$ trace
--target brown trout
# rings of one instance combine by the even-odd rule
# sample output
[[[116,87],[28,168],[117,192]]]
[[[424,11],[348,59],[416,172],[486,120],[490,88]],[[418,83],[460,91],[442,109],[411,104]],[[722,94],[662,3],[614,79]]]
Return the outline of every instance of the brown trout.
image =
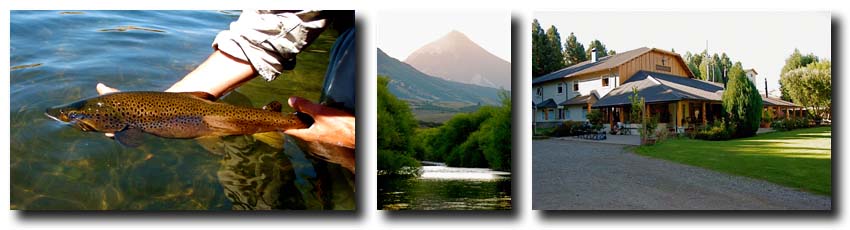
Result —
[[[208,136],[220,136],[249,134],[305,128],[312,124],[312,119],[304,114],[295,113],[281,114],[281,103],[273,102],[261,109],[242,107],[223,103],[213,102],[214,97],[204,92],[179,93],[159,92],[117,92],[47,109],[46,115],[56,120],[66,122],[83,131],[91,131],[113,133],[116,140],[122,144],[129,146],[137,146],[141,144],[141,134],[146,133],[167,138],[194,138]]]

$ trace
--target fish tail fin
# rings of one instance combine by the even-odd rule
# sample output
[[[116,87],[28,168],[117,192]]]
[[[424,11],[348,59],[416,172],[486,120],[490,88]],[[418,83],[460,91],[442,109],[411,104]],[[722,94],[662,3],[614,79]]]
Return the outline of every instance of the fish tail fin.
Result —
[[[256,133],[252,135],[255,139],[264,143],[268,144],[268,145],[277,149],[283,149],[284,142],[284,138],[282,133],[278,132],[265,132],[263,133]]]

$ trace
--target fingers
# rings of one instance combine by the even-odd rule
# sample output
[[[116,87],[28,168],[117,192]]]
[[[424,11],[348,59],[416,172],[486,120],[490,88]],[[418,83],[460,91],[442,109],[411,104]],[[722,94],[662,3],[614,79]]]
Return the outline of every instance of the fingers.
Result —
[[[314,117],[322,111],[323,106],[319,104],[315,104],[308,100],[303,98],[293,96],[289,98],[288,103],[291,107],[297,111],[302,112]]]
[[[100,95],[111,93],[118,92],[119,90],[109,87],[102,83],[98,83],[96,87],[97,91]]]

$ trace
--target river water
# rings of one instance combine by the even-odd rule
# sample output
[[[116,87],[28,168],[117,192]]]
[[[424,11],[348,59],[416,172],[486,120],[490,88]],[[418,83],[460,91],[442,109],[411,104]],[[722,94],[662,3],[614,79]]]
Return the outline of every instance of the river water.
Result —
[[[378,176],[379,186],[378,208],[386,210],[512,210],[511,197],[511,174],[507,172],[494,171],[486,168],[466,168],[448,167],[444,165],[436,165],[434,166],[422,166],[422,173],[420,177],[414,178],[403,178],[387,176]]]
[[[264,142],[254,136],[231,136],[212,141],[179,140],[150,137],[138,148],[125,147],[99,133],[82,132],[48,118],[43,113],[46,108],[97,95],[95,85],[99,82],[124,90],[164,90],[198,65],[212,52],[210,45],[216,34],[238,18],[239,11],[11,11],[10,133],[11,185],[11,209],[30,210],[214,210],[269,209],[355,209],[354,175],[335,164],[327,163],[311,154],[300,151],[289,137],[282,143]],[[298,56],[298,66],[271,83],[256,78],[220,100],[228,103],[260,107],[274,100],[283,101],[294,95],[318,101],[331,46],[339,33],[329,29],[307,50]]]

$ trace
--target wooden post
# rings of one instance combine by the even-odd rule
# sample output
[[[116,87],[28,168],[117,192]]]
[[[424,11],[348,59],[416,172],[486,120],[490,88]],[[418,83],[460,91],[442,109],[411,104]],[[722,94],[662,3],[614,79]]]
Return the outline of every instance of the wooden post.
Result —
[[[621,122],[625,123],[624,107],[622,106],[621,106],[618,108],[619,112],[619,117]]]
[[[702,124],[705,125],[707,124],[707,117],[706,119],[707,113],[706,106],[706,102],[702,102],[702,113],[701,111],[702,119]]]
[[[589,102],[587,105],[587,112],[590,113],[591,111],[591,105]]]
[[[677,109],[676,120],[676,128],[682,127],[683,109],[682,101],[677,101],[676,104]]]

